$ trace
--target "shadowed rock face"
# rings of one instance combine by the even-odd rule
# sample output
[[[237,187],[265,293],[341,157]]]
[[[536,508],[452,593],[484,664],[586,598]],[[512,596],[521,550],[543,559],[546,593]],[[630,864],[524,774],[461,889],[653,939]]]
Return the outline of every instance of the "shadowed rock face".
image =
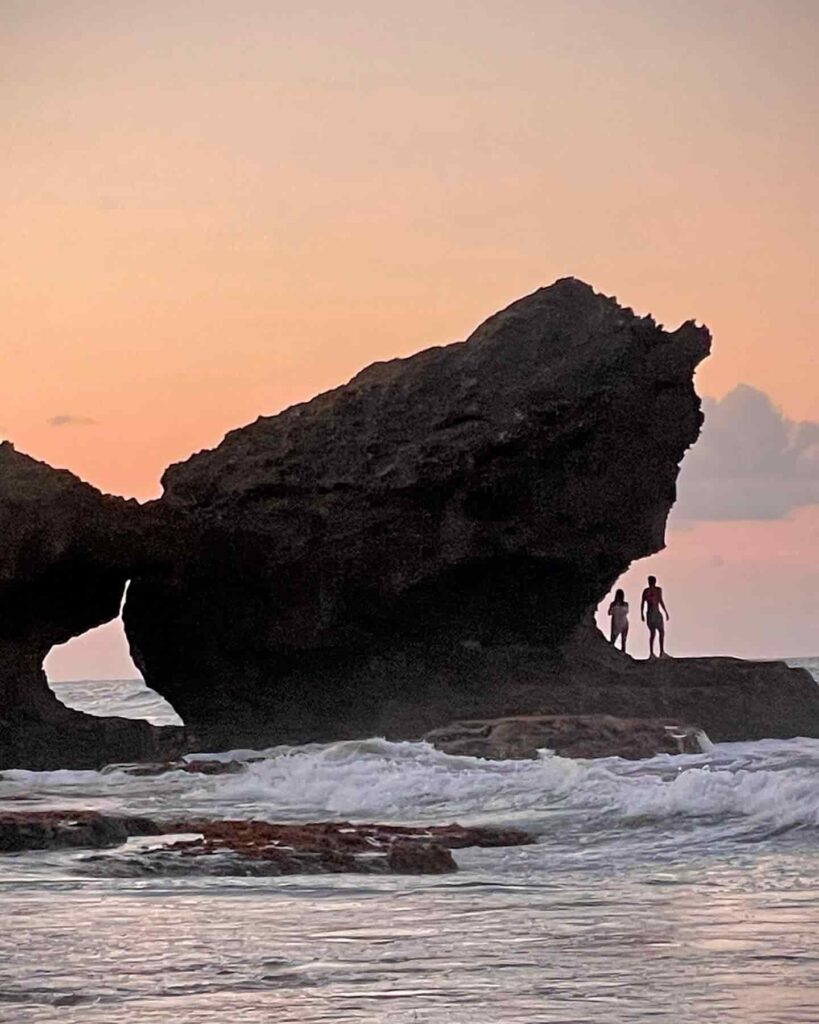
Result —
[[[35,767],[95,767],[107,760],[138,758],[172,753],[181,730],[158,730],[144,722],[94,717],[66,708],[49,688],[41,665],[50,648],[118,616],[125,585],[136,564],[148,570],[152,559],[148,536],[152,518],[135,503],[104,495],[69,472],[57,470],[15,451],[10,443],[0,443],[0,696],[0,767],[23,765]]]
[[[631,561],[661,549],[682,454],[696,440],[702,418],[691,375],[711,343],[707,330],[688,322],[672,334],[571,278],[526,297],[488,320],[467,341],[370,367],[343,387],[227,435],[222,444],[166,471],[163,503],[194,525],[188,544],[167,573],[133,581],[124,614],[132,651],[150,686],[162,694],[207,742],[303,740],[372,734],[416,735],[459,714],[497,714],[516,700],[514,675],[498,696],[487,662],[521,644],[539,649],[541,662],[565,640]]]

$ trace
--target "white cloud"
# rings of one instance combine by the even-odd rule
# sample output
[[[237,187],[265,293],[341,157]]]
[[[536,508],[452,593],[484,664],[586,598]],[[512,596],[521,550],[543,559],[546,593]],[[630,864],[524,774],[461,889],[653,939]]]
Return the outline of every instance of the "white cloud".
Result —
[[[678,486],[678,503],[674,510],[674,523],[680,527],[687,521],[723,520],[774,520],[783,518],[797,507],[819,504],[819,422],[791,422],[776,408],[768,395],[747,385],[740,385],[720,400],[705,398],[702,404],[706,419],[701,438],[684,460]]]

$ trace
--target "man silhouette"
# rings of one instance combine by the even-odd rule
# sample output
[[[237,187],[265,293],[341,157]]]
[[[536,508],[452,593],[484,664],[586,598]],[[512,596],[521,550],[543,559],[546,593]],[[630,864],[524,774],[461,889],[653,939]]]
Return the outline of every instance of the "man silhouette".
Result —
[[[641,619],[646,622],[649,630],[650,658],[655,658],[654,650],[655,634],[659,634],[659,641],[660,657],[665,656],[664,645],[665,626],[662,613],[665,612],[666,620],[671,620],[664,602],[662,588],[657,585],[656,577],[648,576],[648,587],[643,591],[641,603]]]

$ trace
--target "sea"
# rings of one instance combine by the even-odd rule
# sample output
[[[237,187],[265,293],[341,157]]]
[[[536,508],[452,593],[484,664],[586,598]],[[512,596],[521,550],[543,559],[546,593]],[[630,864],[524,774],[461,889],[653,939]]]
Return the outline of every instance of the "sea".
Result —
[[[587,1024],[814,1024],[819,1021],[819,739],[712,744],[703,755],[659,756],[644,762],[563,759],[544,751],[538,761],[493,762],[445,755],[422,743],[372,739],[205,755],[247,761],[241,774],[135,777],[119,771],[4,771],[0,777],[0,809],[95,808],[106,811],[298,821],[495,824],[521,827],[537,836],[536,846],[455,851],[460,873],[443,876],[214,877],[197,862],[188,875],[164,875],[138,855],[139,839],[116,851],[32,852],[0,856],[0,1021],[76,1024],[320,1024]],[[158,724],[178,722],[171,708],[138,680],[54,684],[62,701],[89,712],[145,718]],[[819,680],[819,658],[794,660]]]

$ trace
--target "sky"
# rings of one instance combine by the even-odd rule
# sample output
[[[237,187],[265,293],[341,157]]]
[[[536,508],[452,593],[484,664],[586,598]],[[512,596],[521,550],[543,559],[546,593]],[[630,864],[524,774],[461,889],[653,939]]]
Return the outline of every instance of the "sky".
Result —
[[[0,116],[5,144],[0,170],[0,297],[3,303],[0,433],[31,455],[71,469],[104,490],[146,499],[157,495],[163,467],[219,440],[227,430],[338,385],[368,363],[463,338],[491,312],[559,277],[573,275],[672,328],[690,317],[709,325],[715,350],[695,382],[719,428],[705,437],[683,474],[666,552],[632,570],[664,577],[672,617],[671,652],[770,656],[819,653],[814,623],[819,607],[816,424],[819,419],[817,133],[819,13],[813,0],[417,0],[287,3],[270,0],[127,0],[3,0],[0,10]],[[53,678],[134,674],[116,626],[50,655]],[[736,462],[729,437],[743,426],[787,457]]]

